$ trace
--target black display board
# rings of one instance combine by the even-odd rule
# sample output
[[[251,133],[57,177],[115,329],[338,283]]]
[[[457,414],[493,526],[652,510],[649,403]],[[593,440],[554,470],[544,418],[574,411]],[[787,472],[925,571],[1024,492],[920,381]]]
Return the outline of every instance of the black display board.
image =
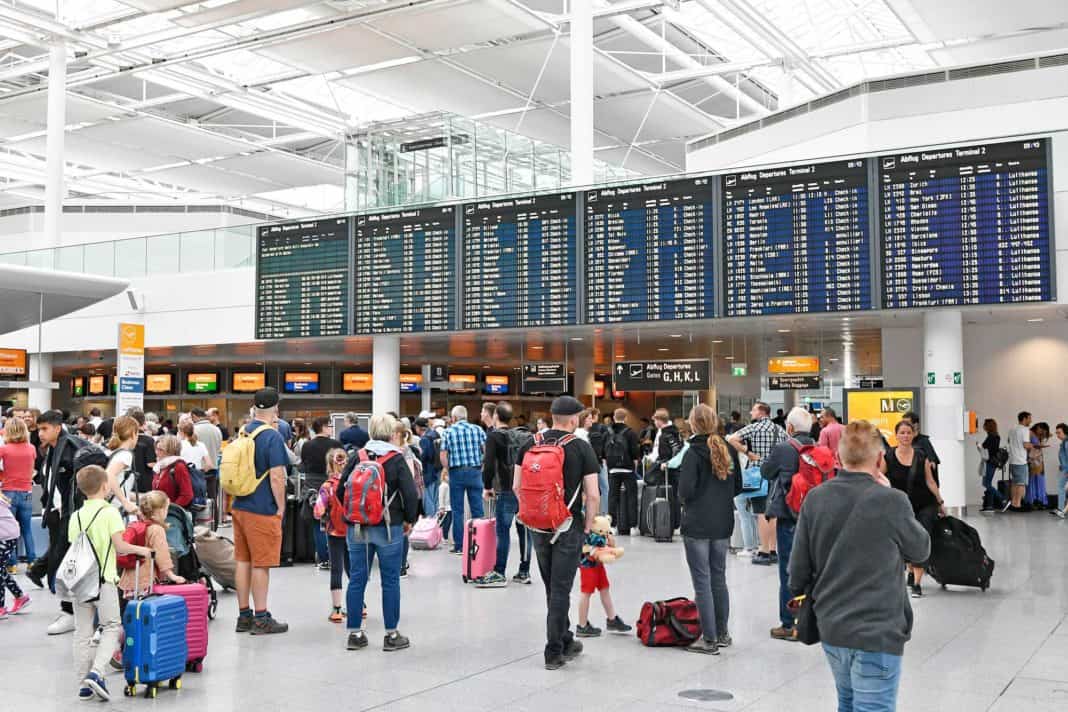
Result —
[[[565,393],[568,389],[568,375],[566,363],[560,362],[534,362],[523,364],[522,371],[521,388],[523,393]]]
[[[937,148],[879,157],[878,162],[881,197],[884,303],[885,308],[926,307],[1047,301],[1054,298],[1051,256],[1051,213],[1047,139],[1030,140],[941,149]]]
[[[863,158],[849,161],[754,170],[722,176],[722,215],[726,293],[726,316],[748,316],[861,310],[872,308],[871,236],[867,166]]]
[[[715,304],[713,235],[715,222],[712,180],[709,176],[664,182],[602,188],[585,193],[584,217],[586,304],[587,321],[593,323],[656,321],[713,317]]]
[[[256,339],[263,339],[346,335],[350,284],[349,257],[350,217],[301,221],[258,228],[256,252]]]
[[[576,210],[575,193],[562,193],[480,201],[463,206],[463,268],[462,295],[463,327],[470,329],[493,328],[525,328],[576,323]]]
[[[617,361],[614,365],[613,376],[613,389],[621,391],[695,391],[708,389],[711,384],[711,368],[710,361],[706,359],[682,360]]]
[[[456,329],[456,245],[455,206],[450,205],[355,216],[354,309],[354,333],[365,334],[447,331]]]

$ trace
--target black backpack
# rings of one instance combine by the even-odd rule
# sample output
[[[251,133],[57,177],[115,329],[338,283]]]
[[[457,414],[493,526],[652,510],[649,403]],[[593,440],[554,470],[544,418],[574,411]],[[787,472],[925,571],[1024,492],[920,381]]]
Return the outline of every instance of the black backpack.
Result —
[[[630,456],[630,450],[628,440],[626,436],[628,430],[624,429],[618,432],[612,429],[608,435],[604,448],[604,456],[606,464],[609,469],[625,469],[629,470],[633,468],[633,460]]]
[[[533,436],[528,430],[517,428],[512,428],[504,431],[507,442],[507,463],[509,468],[514,468],[518,461],[518,453],[524,446],[533,440]]]
[[[593,449],[598,460],[603,460],[605,455],[605,448],[608,432],[604,425],[596,424],[589,430],[588,435],[590,444]]]
[[[72,480],[71,498],[73,511],[82,506],[85,501],[85,496],[77,486],[76,477],[78,471],[87,466],[96,465],[106,469],[109,464],[110,458],[104,450],[75,436],[69,436],[69,447],[75,448],[75,453],[72,459],[72,477],[76,479]]]
[[[1009,451],[1005,448],[1000,448],[995,452],[991,458],[991,461],[996,469],[1001,469],[1005,468],[1009,460]]]

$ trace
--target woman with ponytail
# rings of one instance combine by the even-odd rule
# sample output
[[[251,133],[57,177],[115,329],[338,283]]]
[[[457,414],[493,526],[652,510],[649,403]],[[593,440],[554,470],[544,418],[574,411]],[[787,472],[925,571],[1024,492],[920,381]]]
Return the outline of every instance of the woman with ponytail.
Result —
[[[734,526],[734,499],[742,490],[741,471],[737,452],[729,446],[719,433],[719,420],[712,408],[700,403],[690,412],[689,421],[693,434],[688,441],[689,446],[682,460],[679,477],[679,498],[683,506],[681,531],[688,565],[695,591],[695,599],[702,626],[702,637],[689,646],[688,651],[714,655],[732,643],[728,630],[729,598],[725,574],[727,553]]]
[[[139,422],[130,416],[120,416],[114,419],[111,437],[106,445],[110,455],[108,465],[106,469],[109,486],[116,499],[116,503],[126,514],[134,514],[139,510],[132,498],[136,476],[132,469],[134,447],[136,447],[139,430]]]

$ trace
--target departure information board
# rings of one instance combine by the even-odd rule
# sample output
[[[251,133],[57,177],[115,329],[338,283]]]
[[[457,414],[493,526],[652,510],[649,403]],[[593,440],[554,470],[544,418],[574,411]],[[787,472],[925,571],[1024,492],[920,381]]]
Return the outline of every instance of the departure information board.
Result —
[[[859,310],[872,308],[871,247],[867,170],[864,159],[756,170],[723,176],[723,222],[727,316],[750,316]]]
[[[1049,184],[1047,139],[918,151],[879,158],[883,243],[884,307],[891,308],[947,306],[1044,301],[1052,299]]]
[[[355,291],[354,332],[361,334],[443,331],[456,329],[456,278],[455,205],[355,216],[355,262],[353,270]]]
[[[576,323],[576,206],[574,192],[480,201],[463,206],[463,326],[470,329],[532,327],[571,324]]]
[[[714,205],[710,178],[702,177],[668,182],[603,188],[586,192],[585,205],[586,285],[587,321],[594,323],[710,318],[714,316]]]
[[[257,245],[256,338],[263,339],[346,335],[347,331],[347,312],[349,301],[349,218],[325,218],[259,228]]]

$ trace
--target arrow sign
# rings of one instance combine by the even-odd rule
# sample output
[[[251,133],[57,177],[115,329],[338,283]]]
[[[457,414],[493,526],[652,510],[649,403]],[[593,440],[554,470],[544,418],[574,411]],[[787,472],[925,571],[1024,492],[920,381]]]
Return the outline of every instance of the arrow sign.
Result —
[[[615,370],[614,389],[621,391],[690,391],[705,390],[710,387],[710,363],[706,358],[692,360],[670,360],[617,362]]]

